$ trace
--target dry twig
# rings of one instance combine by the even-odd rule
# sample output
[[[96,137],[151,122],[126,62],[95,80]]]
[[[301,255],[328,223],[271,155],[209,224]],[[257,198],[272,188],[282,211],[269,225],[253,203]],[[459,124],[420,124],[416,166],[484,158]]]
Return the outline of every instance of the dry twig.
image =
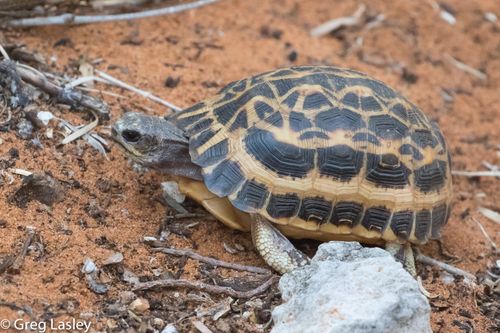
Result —
[[[178,13],[184,11],[193,9],[216,2],[218,0],[199,0],[194,2],[167,7],[143,11],[139,12],[109,15],[81,16],[67,13],[57,16],[43,17],[25,18],[12,20],[7,22],[8,25],[16,27],[43,26],[48,25],[82,24],[86,24],[107,22],[123,20],[132,20],[151,17],[160,16]]]
[[[497,249],[496,243],[493,241],[486,231],[484,227],[478,220],[473,217],[472,218],[472,219],[478,226],[480,230],[485,237],[489,242],[492,248],[496,251]]]
[[[24,242],[20,252],[19,254],[14,261],[10,269],[14,272],[18,272],[22,266],[24,262],[24,259],[28,251],[28,249],[32,242],[33,238],[35,235],[35,228],[28,225],[27,230],[27,236]]]
[[[253,273],[269,275],[273,273],[270,270],[263,268],[252,266],[243,265],[232,263],[227,262],[212,258],[203,256],[192,251],[191,250],[177,249],[161,247],[157,247],[152,249],[155,252],[161,252],[167,254],[178,256],[186,256],[199,261],[204,262],[213,266],[227,268],[235,270],[252,272]]]
[[[199,290],[214,294],[224,294],[236,298],[247,299],[265,292],[278,278],[278,276],[272,276],[265,282],[256,288],[248,291],[238,291],[228,287],[212,285],[197,281],[166,279],[137,283],[133,289],[134,291],[145,290],[156,288],[173,288],[178,287]]]
[[[470,281],[474,283],[476,283],[476,277],[472,274],[468,272],[455,267],[449,264],[447,264],[438,260],[431,258],[420,253],[417,253],[415,257],[417,261],[427,265],[430,265],[438,267],[446,271],[451,274],[461,276]]]
[[[500,176],[500,171],[463,171],[453,170],[451,174],[457,176],[474,177],[487,176],[492,177],[496,177]]]
[[[124,82],[118,79],[117,79],[106,73],[98,70],[95,72],[102,78],[106,80],[111,84],[119,87],[124,89],[132,91],[146,98],[150,99],[155,102],[165,106],[177,112],[182,110],[181,108],[171,103],[156,96],[149,92],[139,89]]]
[[[483,207],[479,207],[478,210],[481,214],[489,219],[494,222],[498,224],[500,224],[500,213],[494,211],[490,209]]]
[[[366,5],[360,5],[352,16],[335,18],[320,25],[316,27],[309,32],[312,37],[319,37],[329,33],[337,30],[343,27],[354,26],[359,24],[361,18],[366,10]]]
[[[444,57],[453,65],[460,70],[472,75],[479,79],[483,81],[487,79],[487,75],[484,73],[474,68],[459,61],[450,55],[445,53]]]

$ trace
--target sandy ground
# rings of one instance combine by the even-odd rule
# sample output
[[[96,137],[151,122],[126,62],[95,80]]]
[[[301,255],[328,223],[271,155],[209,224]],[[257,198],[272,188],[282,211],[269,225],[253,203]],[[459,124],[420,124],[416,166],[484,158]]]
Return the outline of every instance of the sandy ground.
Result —
[[[447,0],[444,8],[453,13],[457,21],[453,26],[445,22],[427,1],[369,1],[368,11],[371,18],[383,13],[384,22],[373,28],[351,28],[319,38],[311,38],[308,30],[329,19],[352,14],[360,3],[356,1],[250,1],[224,1],[185,13],[137,21],[70,27],[47,27],[4,31],[5,38],[25,45],[45,57],[51,71],[76,75],[82,61],[184,108],[212,95],[228,82],[260,72],[291,65],[322,64],[353,68],[367,73],[398,89],[438,122],[448,141],[456,170],[485,170],[482,160],[500,166],[500,23],[486,20],[484,14],[491,11],[500,17],[499,2]],[[21,208],[11,199],[22,183],[21,176],[14,176],[14,183],[0,185],[0,261],[19,252],[27,234],[27,225],[35,228],[36,234],[21,269],[0,274],[0,318],[18,318],[17,310],[1,305],[7,303],[30,308],[35,318],[79,318],[91,321],[94,331],[150,331],[167,323],[173,323],[182,331],[195,331],[193,320],[202,321],[215,332],[265,331],[270,309],[280,300],[275,287],[255,301],[234,300],[228,313],[216,321],[211,315],[200,315],[201,310],[219,305],[228,298],[183,289],[135,293],[149,300],[150,309],[135,317],[126,310],[128,285],[120,279],[124,269],[133,272],[143,280],[172,276],[210,282],[240,277],[250,279],[256,276],[211,268],[197,262],[151,252],[143,236],[157,236],[168,209],[161,203],[160,182],[168,178],[151,173],[136,173],[116,144],[109,144],[108,160],[82,140],[66,145],[58,145],[62,137],[54,121],[48,125],[54,129],[54,139],[48,139],[43,128],[36,133],[43,147],[37,147],[15,135],[16,122],[23,114],[15,114],[9,130],[1,132],[0,159],[21,169],[48,174],[59,181],[64,189],[64,199],[50,207],[34,200]],[[490,243],[480,229],[479,222],[493,242],[499,243],[499,226],[476,211],[479,206],[499,211],[500,180],[492,177],[454,177],[455,201],[452,215],[443,235],[444,254],[434,242],[421,247],[423,253],[443,261],[451,260],[444,253],[450,254],[454,265],[482,277],[496,259]],[[484,285],[473,288],[459,279],[448,281],[440,270],[420,265],[419,270],[424,286],[432,295],[432,327],[435,332],[492,332],[499,328],[493,320],[494,305],[483,305],[495,295]],[[202,254],[231,262],[266,267],[253,248],[250,235],[230,230],[207,215],[194,203],[187,208],[203,216],[179,223],[198,222],[189,228],[167,225],[167,245],[181,248],[191,248]],[[161,115],[168,113],[168,109],[129,92],[98,85],[102,89],[125,96],[121,98],[104,95],[104,99],[111,107],[112,122],[126,111],[135,110]],[[123,264],[102,270],[101,281],[110,286],[107,294],[99,295],[90,290],[81,271],[84,260],[90,257],[99,267],[114,251],[124,254]],[[83,113],[74,113],[61,106],[39,102],[37,107],[75,124],[86,124],[90,119]],[[458,69],[450,60],[450,56],[486,74],[485,80]],[[297,245],[307,251],[314,251],[315,243],[301,242]],[[96,130],[105,137],[110,129],[104,124]]]

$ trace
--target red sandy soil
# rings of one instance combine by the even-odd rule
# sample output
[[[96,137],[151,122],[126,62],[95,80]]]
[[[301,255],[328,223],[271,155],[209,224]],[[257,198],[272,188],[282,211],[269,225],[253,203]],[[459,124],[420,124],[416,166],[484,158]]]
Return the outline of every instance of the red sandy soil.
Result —
[[[226,83],[257,73],[289,65],[322,64],[353,68],[367,73],[400,90],[439,124],[449,142],[455,170],[483,170],[482,160],[500,166],[500,23],[486,21],[483,13],[492,12],[500,17],[500,3],[491,0],[473,1],[446,0],[446,6],[457,18],[455,26],[445,23],[427,1],[368,1],[369,13],[386,15],[380,26],[370,30],[355,28],[319,38],[310,38],[309,29],[331,18],[351,15],[360,3],[356,1],[250,1],[224,1],[185,13],[136,21],[69,27],[46,27],[5,31],[5,37],[45,56],[52,72],[76,73],[80,61],[94,63],[96,68],[185,108],[214,94]],[[167,177],[151,173],[137,174],[116,144],[110,143],[109,161],[82,140],[63,146],[57,145],[61,137],[54,122],[55,139],[46,139],[43,128],[38,133],[44,148],[38,149],[16,136],[14,130],[1,133],[0,157],[7,160],[12,147],[20,153],[14,167],[36,172],[48,172],[65,186],[64,200],[49,207],[33,200],[24,208],[19,208],[9,199],[23,183],[19,175],[13,183],[0,185],[0,259],[19,251],[26,237],[26,226],[36,227],[35,246],[30,247],[21,270],[0,274],[0,301],[31,307],[37,318],[91,318],[95,332],[122,324],[123,314],[113,316],[104,310],[118,300],[119,293],[130,289],[130,285],[120,282],[115,271],[107,270],[104,279],[111,288],[105,295],[97,295],[88,288],[81,270],[84,258],[92,258],[98,266],[116,250],[124,255],[124,267],[141,277],[156,278],[158,274],[175,273],[185,264],[178,277],[194,280],[203,278],[205,273],[197,262],[155,253],[142,241],[144,236],[156,236],[167,208],[160,203],[161,191],[159,184]],[[451,218],[445,229],[442,241],[447,252],[456,258],[455,266],[481,276],[496,260],[490,244],[474,220],[479,221],[495,243],[500,242],[498,225],[476,211],[480,205],[500,212],[500,180],[492,177],[454,177],[455,202]],[[481,300],[485,295],[485,286],[472,287],[459,280],[445,285],[440,270],[419,265],[425,289],[438,298],[432,299],[432,327],[435,332],[466,332],[468,324],[476,332],[494,331],[494,321],[481,311]],[[185,237],[171,233],[166,240],[169,246],[194,249],[201,254],[231,262],[266,267],[251,245],[250,235],[230,230],[209,216],[186,222],[198,222]],[[138,331],[146,331],[146,322],[155,316],[186,331],[196,331],[191,322],[201,302],[192,300],[196,293],[180,289],[160,292],[141,292],[136,294],[148,299],[152,307],[134,325]],[[121,94],[125,99],[103,96],[111,108],[112,122],[126,111],[135,110],[162,115],[169,111],[153,102],[126,91],[97,85],[102,89]],[[216,321],[209,317],[198,318],[214,331],[261,331],[270,314],[257,313],[247,319],[233,310],[230,314]],[[88,123],[88,117],[59,106],[41,104],[40,109],[77,124]],[[482,80],[451,65],[447,54],[487,74],[487,80]],[[421,249],[424,254],[446,262],[447,258],[433,241]],[[0,305],[0,319],[18,317],[16,311]],[[242,244],[245,250],[230,255],[224,245]],[[175,88],[165,86],[167,77],[180,80]],[[96,130],[104,136],[109,131],[104,124]],[[229,271],[217,272],[226,277],[239,275]],[[227,297],[211,296],[214,305]],[[272,295],[264,300],[275,304],[279,299]],[[193,204],[188,210],[203,213],[202,209]],[[252,310],[252,306],[239,301],[240,308]],[[356,47],[355,39],[362,36],[363,44]],[[443,99],[444,92],[452,96],[450,102]]]

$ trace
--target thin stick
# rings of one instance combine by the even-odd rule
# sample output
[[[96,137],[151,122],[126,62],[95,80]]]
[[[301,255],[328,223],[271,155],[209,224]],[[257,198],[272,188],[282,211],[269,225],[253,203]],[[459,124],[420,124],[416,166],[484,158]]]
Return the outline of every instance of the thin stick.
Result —
[[[0,52],[4,58],[4,59],[9,60],[10,60],[10,58],[6,51],[0,43]]]
[[[193,289],[207,292],[213,294],[224,294],[236,298],[247,299],[263,293],[277,280],[278,276],[273,276],[256,288],[248,291],[238,291],[228,287],[219,286],[207,284],[199,281],[180,280],[170,279],[165,279],[139,283],[133,288],[134,291],[145,290],[156,288],[174,288],[176,287]]]
[[[484,227],[478,220],[473,217],[472,216],[472,220],[477,224],[480,229],[480,230],[485,237],[490,243],[491,246],[496,252],[497,248],[496,243],[493,241],[486,231]]]
[[[28,251],[28,249],[32,242],[33,238],[35,234],[35,228],[28,225],[27,230],[27,236],[19,254],[12,265],[11,268],[14,272],[18,272],[22,266],[24,262],[24,259]]]
[[[171,103],[156,96],[149,92],[139,89],[124,82],[118,79],[117,79],[106,73],[98,70],[95,72],[101,77],[105,79],[110,83],[114,85],[134,92],[144,97],[152,100],[160,104],[170,108],[177,112],[182,110],[181,108]]]
[[[99,119],[96,116],[96,119],[90,123],[80,128],[64,138],[60,143],[64,145],[69,143],[85,135],[94,129],[98,124]]]
[[[500,224],[500,215],[499,213],[484,207],[479,207],[478,210],[482,215],[486,217],[490,220],[498,224]]]
[[[210,4],[215,2],[218,0],[201,0],[190,3],[168,7],[138,12],[110,15],[80,16],[68,13],[57,16],[26,18],[18,19],[7,22],[8,25],[18,27],[39,26],[52,25],[75,24],[83,24],[98,23],[122,20],[132,20],[151,17],[173,14]]]
[[[459,61],[448,54],[445,54],[444,57],[453,65],[460,70],[472,75],[479,79],[483,81],[487,79],[487,75],[484,73],[474,68]]]
[[[460,176],[472,177],[485,176],[496,177],[500,176],[500,171],[463,171],[453,170],[451,175]]]
[[[312,37],[319,37],[339,29],[339,28],[349,26],[353,26],[359,24],[360,19],[366,10],[366,5],[363,4],[358,7],[356,11],[352,16],[335,18],[320,25],[316,27],[309,32]]]
[[[69,105],[73,107],[82,106],[94,111],[103,119],[109,119],[109,107],[103,102],[92,97],[83,94],[79,91],[69,88],[63,88],[52,82],[42,73],[35,69],[25,65],[21,66],[17,64],[16,70],[22,80],[38,88],[52,96],[56,97],[61,102]]]
[[[476,281],[476,277],[472,274],[468,272],[455,267],[424,255],[420,253],[418,253],[415,258],[417,261],[427,265],[430,265],[438,267],[446,271],[451,274],[461,276],[475,283]]]
[[[167,254],[178,256],[186,256],[199,261],[204,262],[213,266],[222,267],[242,271],[246,271],[259,274],[264,274],[269,275],[273,273],[270,270],[263,268],[252,266],[243,265],[232,263],[227,262],[212,258],[203,256],[194,252],[190,250],[177,249],[161,247],[159,248],[153,248],[152,251],[157,252],[161,252]]]

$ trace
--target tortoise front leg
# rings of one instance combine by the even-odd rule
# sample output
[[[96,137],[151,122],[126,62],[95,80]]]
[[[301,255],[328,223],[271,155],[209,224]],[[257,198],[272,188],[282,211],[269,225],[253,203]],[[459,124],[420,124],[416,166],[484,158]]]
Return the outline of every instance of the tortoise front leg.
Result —
[[[385,247],[386,250],[393,255],[396,260],[402,263],[404,268],[414,277],[416,276],[416,270],[414,257],[412,248],[410,243],[401,244],[388,242]]]
[[[251,226],[252,238],[255,247],[268,265],[281,274],[286,273],[297,267],[302,266],[309,263],[309,258],[303,253],[295,248],[287,238],[268,221],[268,220],[257,214],[252,214],[252,222]]]

